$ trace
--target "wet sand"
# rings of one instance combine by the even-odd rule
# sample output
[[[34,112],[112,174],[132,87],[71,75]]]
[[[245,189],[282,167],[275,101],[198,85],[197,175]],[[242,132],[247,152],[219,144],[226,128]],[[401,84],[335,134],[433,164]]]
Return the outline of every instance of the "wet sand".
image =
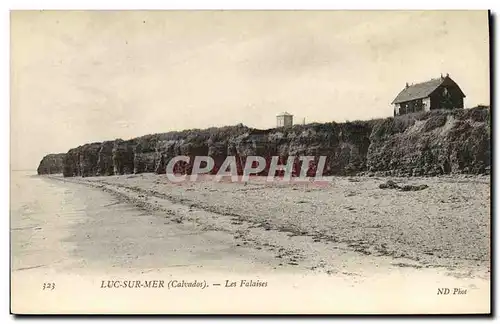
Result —
[[[324,312],[331,313],[410,312],[420,309],[428,312],[489,311],[489,177],[412,179],[429,184],[429,190],[407,193],[379,189],[378,184],[385,180],[370,178],[339,178],[327,187],[303,185],[291,187],[278,184],[267,184],[257,179],[244,184],[203,182],[172,184],[163,175],[143,174],[137,175],[85,178],[25,177],[12,184],[11,226],[13,309],[29,312],[63,310],[70,313],[81,309],[97,311],[190,312],[196,311],[241,313],[250,312]],[[204,306],[187,301],[193,298],[192,290],[132,291],[109,290],[104,296],[100,281],[116,277],[133,278],[204,280],[209,284],[242,279],[268,281],[269,288],[232,289],[212,285],[213,293],[194,294]],[[450,288],[468,289],[468,295],[444,298],[435,292],[443,285]],[[241,308],[215,303],[213,298],[224,298],[239,295]],[[58,288],[49,295],[36,286],[57,277]],[[152,296],[180,301],[176,304],[151,302]],[[96,300],[109,298],[111,291],[118,302],[96,304]],[[67,295],[66,304],[48,299]],[[38,300],[37,307],[27,305],[29,299]],[[130,304],[130,298],[140,301],[142,295],[145,302]],[[361,303],[359,292],[364,294],[365,302]],[[430,202],[445,201],[432,207]],[[75,286],[82,292],[75,295]]]

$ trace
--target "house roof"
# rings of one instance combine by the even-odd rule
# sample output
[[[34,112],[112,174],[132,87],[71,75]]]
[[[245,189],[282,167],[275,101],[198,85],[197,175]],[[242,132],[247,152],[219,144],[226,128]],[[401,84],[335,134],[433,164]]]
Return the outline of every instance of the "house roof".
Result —
[[[283,112],[276,115],[278,116],[293,116],[293,115],[285,111],[286,112]]]
[[[396,97],[392,103],[395,104],[412,100],[426,98],[443,83],[444,79],[442,77],[437,79],[432,79],[428,81],[411,85],[402,90]]]
[[[440,86],[446,81],[447,85],[450,82],[454,84],[456,83],[447,76],[434,79],[424,82],[411,85],[402,90],[396,97],[391,104],[395,104],[428,97],[431,94]],[[465,95],[461,94],[465,97]]]

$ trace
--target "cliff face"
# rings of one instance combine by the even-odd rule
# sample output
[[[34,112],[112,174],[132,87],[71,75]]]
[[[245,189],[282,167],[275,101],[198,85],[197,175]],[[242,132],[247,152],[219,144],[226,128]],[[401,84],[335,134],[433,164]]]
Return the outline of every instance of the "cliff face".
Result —
[[[61,153],[57,154],[50,154],[45,156],[41,161],[38,167],[37,172],[39,175],[44,174],[55,174],[62,173],[63,171],[63,160],[65,155],[64,153]]]
[[[477,108],[427,112],[379,120],[339,123],[296,125],[290,128],[273,129],[264,131],[251,129],[242,125],[148,135],[126,141],[119,140],[88,144],[69,150],[63,161],[63,176],[91,176],[150,172],[165,173],[166,164],[175,156],[185,155],[190,157],[190,164],[178,164],[176,171],[190,173],[195,156],[211,156],[215,162],[215,173],[228,155],[236,156],[240,174],[247,156],[261,156],[270,161],[271,156],[279,156],[283,162],[290,156],[327,156],[323,175],[373,174],[407,176],[435,175],[453,173],[484,173],[490,168],[490,111],[488,107]],[[267,174],[267,166],[260,174]]]
[[[281,163],[285,163],[289,156],[312,156],[316,157],[312,167],[319,162],[317,157],[326,156],[326,162],[323,175],[341,175],[352,174],[365,169],[366,163],[366,157],[369,145],[369,137],[371,133],[371,125],[367,122],[357,122],[340,124],[334,123],[301,125],[297,125],[291,128],[285,128],[272,130],[265,134],[252,134],[246,133],[231,140],[228,152],[238,157],[240,164],[244,166],[247,156],[260,156],[265,158],[268,164],[261,174],[266,176],[271,156],[280,156]],[[297,160],[297,166],[294,171],[297,175],[300,171],[300,166]]]
[[[369,171],[383,171],[387,174],[408,176],[435,175],[453,173],[471,173],[475,174],[484,173],[490,165],[491,150],[490,143],[490,108],[475,108],[446,111],[438,111],[386,119],[375,124],[370,139],[371,143],[367,155],[367,167]]]

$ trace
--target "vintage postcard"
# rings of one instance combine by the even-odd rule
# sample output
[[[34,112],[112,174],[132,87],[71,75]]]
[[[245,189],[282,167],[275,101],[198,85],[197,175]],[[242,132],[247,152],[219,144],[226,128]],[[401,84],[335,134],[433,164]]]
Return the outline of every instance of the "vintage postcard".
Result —
[[[53,11],[10,11],[11,174],[10,231],[11,313],[20,314],[490,314],[491,216],[490,12],[482,11]]]

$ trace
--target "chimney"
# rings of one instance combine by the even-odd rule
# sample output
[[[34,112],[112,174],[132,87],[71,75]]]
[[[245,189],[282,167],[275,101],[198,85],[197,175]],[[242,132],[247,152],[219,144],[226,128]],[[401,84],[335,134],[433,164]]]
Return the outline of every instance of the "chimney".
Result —
[[[444,79],[443,74],[441,72],[440,78],[443,79]]]
[[[406,84],[405,88],[408,88],[409,86],[408,82],[406,82]]]
[[[446,73],[446,77],[449,77],[449,73]]]

